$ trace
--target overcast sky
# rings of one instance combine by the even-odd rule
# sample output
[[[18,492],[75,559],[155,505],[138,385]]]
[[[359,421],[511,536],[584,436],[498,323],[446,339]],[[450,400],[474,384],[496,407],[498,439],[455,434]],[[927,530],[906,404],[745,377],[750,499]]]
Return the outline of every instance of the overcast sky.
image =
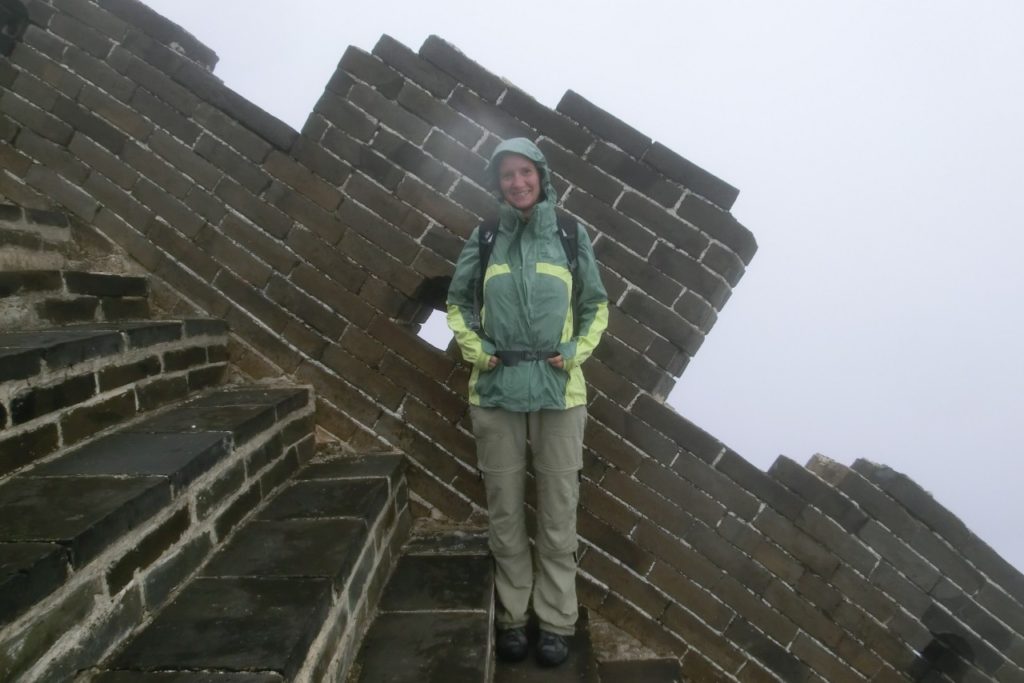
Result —
[[[296,128],[300,128],[348,44],[370,51],[384,32],[416,51],[429,34],[437,34],[552,108],[569,88],[742,190],[732,213],[754,233],[761,247],[710,335],[668,399],[675,408],[765,470],[780,453],[803,463],[817,452],[849,465],[859,457],[881,462],[914,478],[1018,568],[1024,568],[1024,419],[1024,315],[1021,258],[1024,242],[1024,4],[1015,0],[794,2],[674,1],[504,3],[305,0],[148,0],[148,4],[189,30],[221,56],[216,72],[229,86]]]

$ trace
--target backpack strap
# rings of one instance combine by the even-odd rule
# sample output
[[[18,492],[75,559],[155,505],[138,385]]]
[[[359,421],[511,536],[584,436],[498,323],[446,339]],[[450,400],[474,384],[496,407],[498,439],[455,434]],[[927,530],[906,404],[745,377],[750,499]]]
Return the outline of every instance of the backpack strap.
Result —
[[[480,318],[483,305],[483,297],[484,279],[491,254],[493,250],[498,229],[499,223],[497,219],[485,220],[479,227],[478,233],[479,270],[474,294],[475,300],[476,325],[478,326],[478,332],[482,333],[482,324]]]

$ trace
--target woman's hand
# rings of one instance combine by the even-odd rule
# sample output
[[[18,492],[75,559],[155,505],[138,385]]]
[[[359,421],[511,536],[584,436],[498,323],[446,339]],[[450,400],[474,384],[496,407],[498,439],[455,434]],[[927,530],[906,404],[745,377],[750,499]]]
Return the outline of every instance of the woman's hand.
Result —
[[[488,369],[492,369],[496,367],[499,361],[498,357],[491,355],[488,361]]]
[[[560,370],[564,369],[564,360],[562,355],[558,353],[558,355],[550,357],[547,360],[548,364]]]

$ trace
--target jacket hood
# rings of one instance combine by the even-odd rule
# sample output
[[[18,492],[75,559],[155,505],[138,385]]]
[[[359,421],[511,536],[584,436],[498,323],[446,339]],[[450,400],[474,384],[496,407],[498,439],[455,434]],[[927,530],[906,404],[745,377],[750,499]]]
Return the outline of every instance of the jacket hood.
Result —
[[[542,195],[541,202],[548,201],[552,207],[557,203],[557,194],[551,180],[548,164],[544,155],[534,142],[526,138],[519,137],[508,139],[499,144],[492,154],[487,167],[487,172],[492,183],[492,189],[498,192],[500,199],[500,187],[498,177],[498,168],[500,164],[500,156],[511,153],[518,154],[531,160],[537,167],[540,175]]]

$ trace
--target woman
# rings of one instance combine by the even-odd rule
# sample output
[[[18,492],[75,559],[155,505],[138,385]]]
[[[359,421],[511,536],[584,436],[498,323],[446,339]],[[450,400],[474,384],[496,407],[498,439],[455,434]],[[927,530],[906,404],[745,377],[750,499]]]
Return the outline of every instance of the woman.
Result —
[[[593,352],[607,324],[607,295],[602,285],[587,232],[572,223],[577,232],[577,265],[575,279],[569,267],[568,248],[559,236],[555,207],[557,198],[544,155],[528,138],[513,138],[497,146],[488,168],[499,197],[498,224],[485,272],[481,273],[481,244],[476,229],[460,255],[448,294],[448,321],[465,359],[473,367],[468,388],[479,466],[485,485],[489,515],[489,545],[496,561],[495,588],[499,602],[496,647],[499,659],[521,661],[529,652],[525,629],[530,604],[541,628],[535,656],[542,665],[556,666],[568,658],[567,636],[573,635],[578,612],[575,588],[577,539],[576,520],[586,407],[586,390],[580,364]],[[529,437],[537,495],[536,573],[526,530],[524,495]],[[482,279],[482,303],[477,304]]]

